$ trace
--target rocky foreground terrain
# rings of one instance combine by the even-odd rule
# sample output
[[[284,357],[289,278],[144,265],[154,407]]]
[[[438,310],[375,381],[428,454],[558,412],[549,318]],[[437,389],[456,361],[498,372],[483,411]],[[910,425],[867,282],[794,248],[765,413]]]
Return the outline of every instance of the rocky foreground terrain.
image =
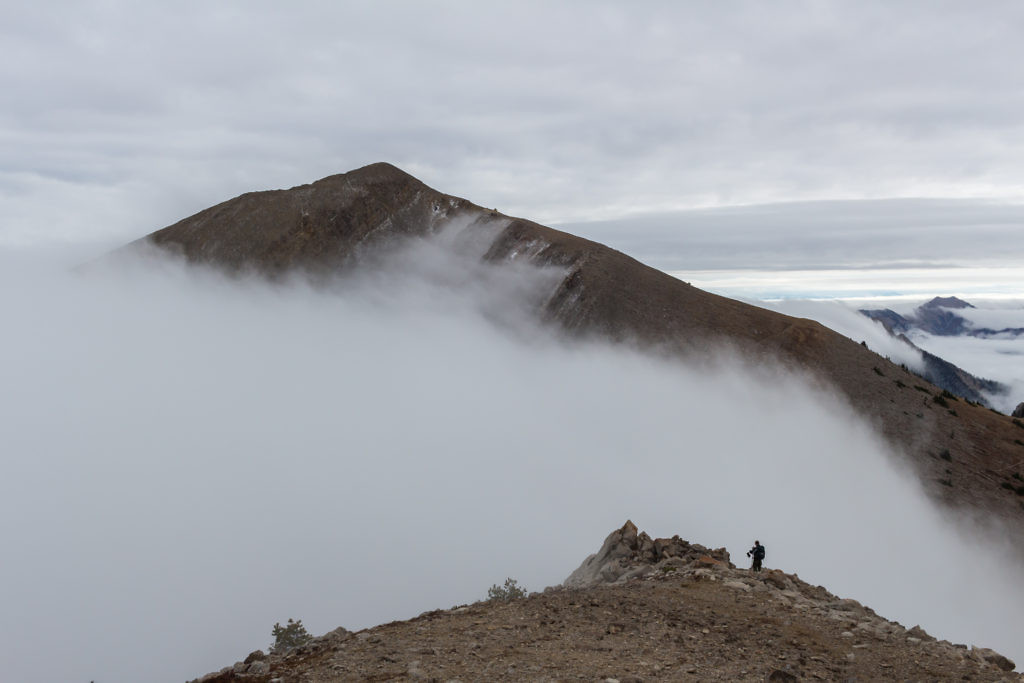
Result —
[[[609,535],[598,553],[588,558],[562,585],[522,599],[496,600],[429,612],[407,621],[389,623],[353,633],[342,627],[285,653],[253,652],[240,662],[198,679],[202,683],[318,683],[330,681],[620,681],[793,681],[797,680],[898,681],[1020,681],[1011,660],[991,650],[936,640],[918,625],[910,628],[888,620],[853,599],[843,599],[781,571],[770,569],[757,573],[735,567],[724,549],[713,550],[679,539],[652,539],[629,522]]]

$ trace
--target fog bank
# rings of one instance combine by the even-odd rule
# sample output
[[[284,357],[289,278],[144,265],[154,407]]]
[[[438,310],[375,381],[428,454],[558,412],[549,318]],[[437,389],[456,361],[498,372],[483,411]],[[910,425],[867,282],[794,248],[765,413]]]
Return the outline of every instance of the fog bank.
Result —
[[[977,546],[958,535],[891,464],[885,448],[842,402],[791,378],[722,358],[715,370],[697,370],[621,348],[565,342],[529,324],[523,308],[549,284],[549,274],[480,267],[423,243],[396,261],[401,266],[319,291],[298,282],[277,288],[149,260],[130,268],[69,275],[54,257],[10,252],[0,255],[0,295],[8,324],[2,342],[0,522],[7,549],[0,571],[0,657],[11,680],[181,681],[215,670],[269,644],[273,623],[300,617],[312,632],[362,627],[483,598],[489,586],[511,576],[533,591],[560,582],[627,517],[647,532],[729,549],[738,563],[755,537],[768,546],[768,566],[783,568],[910,626],[918,622],[936,637],[993,647],[1012,657],[1024,658],[1024,602],[1018,571],[993,545]]]
[[[903,364],[917,372],[923,371],[924,365],[921,353],[909,345],[894,337],[879,323],[865,316],[847,304],[837,301],[825,301],[801,299],[789,299],[778,301],[764,301],[750,300],[749,303],[794,317],[812,319],[855,341],[865,343],[872,350],[898,364]]]

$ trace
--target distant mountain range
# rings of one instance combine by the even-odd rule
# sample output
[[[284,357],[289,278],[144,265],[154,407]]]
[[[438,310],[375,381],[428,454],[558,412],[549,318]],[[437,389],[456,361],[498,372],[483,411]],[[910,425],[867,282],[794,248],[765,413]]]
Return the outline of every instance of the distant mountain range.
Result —
[[[882,324],[890,334],[916,349],[921,353],[925,368],[921,375],[932,383],[954,394],[985,405],[989,405],[986,395],[1006,394],[1009,390],[1007,386],[997,381],[978,377],[923,349],[912,341],[907,335],[915,331],[941,336],[975,336],[982,337],[1015,332],[1008,330],[975,329],[969,321],[955,313],[955,309],[974,308],[971,304],[956,297],[936,297],[913,310],[913,314],[905,316],[890,309],[861,309],[860,313]]]
[[[490,264],[526,263],[560,273],[534,305],[537,319],[570,335],[640,346],[662,354],[702,362],[734,352],[752,364],[775,363],[812,375],[836,390],[909,461],[934,498],[1004,520],[1009,531],[1024,541],[1024,487],[1017,489],[1015,477],[1024,476],[1024,424],[954,395],[978,396],[966,391],[943,390],[939,374],[930,382],[815,321],[795,318],[703,291],[610,248],[521,218],[510,217],[435,190],[393,166],[381,163],[291,189],[245,194],[195,214],[122,249],[122,255],[150,245],[188,260],[233,273],[255,273],[274,279],[300,271],[317,280],[357,268],[373,268],[381,249],[406,239],[436,236],[457,221],[464,234],[482,243],[480,258]],[[947,365],[948,372],[970,387],[978,380]],[[898,326],[901,317],[882,316]],[[944,329],[955,329],[956,322],[946,322]],[[943,313],[935,312],[937,326]]]
[[[964,336],[981,337],[1004,336],[1024,336],[1024,328],[1012,328],[994,329],[986,327],[981,328],[975,327],[970,321],[954,312],[959,309],[975,308],[972,304],[951,295],[951,297],[936,297],[915,309],[911,315],[904,316],[890,309],[861,309],[861,313],[882,323],[891,333],[897,336],[913,330],[917,330],[939,336]]]

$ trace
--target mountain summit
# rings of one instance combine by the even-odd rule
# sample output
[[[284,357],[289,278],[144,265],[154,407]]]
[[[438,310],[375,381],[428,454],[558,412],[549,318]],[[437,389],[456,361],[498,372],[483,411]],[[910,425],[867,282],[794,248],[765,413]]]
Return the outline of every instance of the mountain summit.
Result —
[[[907,458],[931,494],[949,504],[997,516],[1024,542],[1024,506],[1013,477],[1024,476],[1024,434],[1009,418],[959,399],[859,344],[811,320],[798,319],[702,291],[611,248],[522,218],[510,217],[435,190],[390,164],[378,163],[291,189],[244,194],[188,217],[138,241],[184,257],[190,263],[202,264],[232,273],[257,273],[274,279],[297,271],[320,277],[368,266],[382,249],[406,239],[439,235],[455,222],[481,241],[480,258],[491,264],[527,263],[538,267],[555,267],[560,275],[537,305],[536,316],[569,334],[631,344],[690,359],[711,359],[726,349],[756,363],[771,362],[809,373],[835,388]]]

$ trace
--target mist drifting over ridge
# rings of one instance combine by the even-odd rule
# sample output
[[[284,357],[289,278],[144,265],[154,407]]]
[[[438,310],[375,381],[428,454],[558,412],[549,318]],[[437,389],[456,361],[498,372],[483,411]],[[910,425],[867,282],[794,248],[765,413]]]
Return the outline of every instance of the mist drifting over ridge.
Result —
[[[417,240],[374,272],[319,290],[300,281],[274,286],[247,279],[232,280],[164,260],[76,275],[24,263],[23,253],[4,256],[2,293],[11,331],[3,340],[6,476],[0,501],[10,556],[0,570],[7,612],[0,619],[0,655],[15,680],[178,680],[203,674],[268,643],[272,623],[297,616],[318,634],[336,626],[361,627],[483,597],[487,586],[510,575],[534,591],[561,581],[608,532],[630,516],[653,532],[728,547],[738,562],[755,536],[770,546],[769,562],[911,625],[919,622],[936,636],[994,647],[1013,657],[1023,634],[1018,569],[994,547],[965,542],[891,463],[884,444],[835,396],[802,380],[724,356],[711,368],[697,369],[622,347],[562,340],[531,322],[527,312],[552,273],[483,265],[468,251]],[[61,657],[43,655],[59,642]]]

